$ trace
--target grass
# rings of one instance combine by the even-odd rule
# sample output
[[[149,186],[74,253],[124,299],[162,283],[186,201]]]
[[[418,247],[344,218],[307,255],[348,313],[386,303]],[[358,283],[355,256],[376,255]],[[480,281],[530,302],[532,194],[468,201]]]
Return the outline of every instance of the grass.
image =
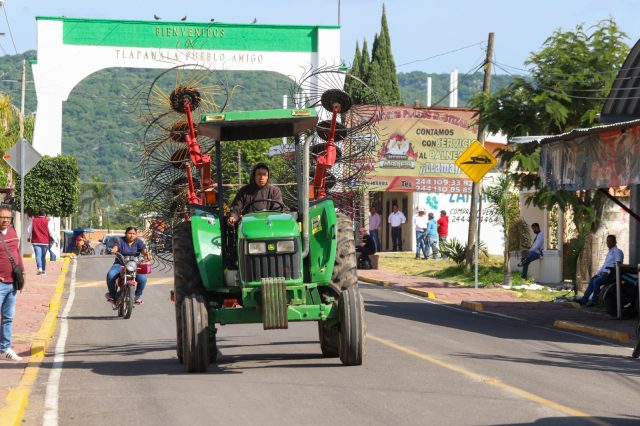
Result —
[[[436,278],[452,282],[461,287],[473,287],[475,282],[475,273],[474,268],[466,272],[464,265],[457,265],[453,262],[448,260],[435,259],[415,259],[415,254],[410,252],[384,252],[379,254],[379,268],[406,275]],[[502,256],[489,255],[491,256],[481,256],[479,260],[478,274],[479,288],[490,288],[502,285],[503,281]],[[526,300],[537,301],[550,301],[559,296],[565,295],[567,291],[537,290],[521,290],[511,289],[520,297]],[[519,285],[532,284],[531,280],[523,280],[517,272],[512,273],[512,285]]]

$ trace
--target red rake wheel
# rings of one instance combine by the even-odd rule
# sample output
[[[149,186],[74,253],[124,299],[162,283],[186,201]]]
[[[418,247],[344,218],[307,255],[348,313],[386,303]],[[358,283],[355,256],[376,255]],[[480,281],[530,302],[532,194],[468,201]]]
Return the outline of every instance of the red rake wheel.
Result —
[[[328,111],[333,112],[335,106],[337,108],[337,113],[343,114],[349,111],[352,105],[352,100],[350,96],[342,90],[338,89],[329,89],[322,93],[321,98],[321,103],[323,107]]]
[[[186,114],[186,105],[189,105],[189,110],[192,112],[198,108],[201,102],[201,94],[196,88],[183,86],[179,86],[172,91],[169,97],[171,109],[176,112],[182,114]]]

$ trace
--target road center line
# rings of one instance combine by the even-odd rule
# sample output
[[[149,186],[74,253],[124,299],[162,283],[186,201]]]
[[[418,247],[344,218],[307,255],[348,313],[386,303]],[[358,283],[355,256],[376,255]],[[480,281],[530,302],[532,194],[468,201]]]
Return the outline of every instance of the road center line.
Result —
[[[367,334],[366,338],[407,354],[447,369],[461,374],[473,380],[487,384],[545,406],[561,412],[571,416],[580,417],[593,424],[604,426],[612,426],[611,424],[596,418],[588,414],[560,404],[519,388],[502,382],[494,378],[485,376],[435,358],[410,348],[403,346],[392,341]]]
[[[77,261],[73,260],[71,271],[69,295],[66,305],[60,317],[60,330],[54,354],[54,358],[47,384],[44,407],[43,422],[43,426],[58,426],[58,420],[59,387],[63,364],[65,347],[69,329],[68,322],[68,316],[75,298],[75,285]]]

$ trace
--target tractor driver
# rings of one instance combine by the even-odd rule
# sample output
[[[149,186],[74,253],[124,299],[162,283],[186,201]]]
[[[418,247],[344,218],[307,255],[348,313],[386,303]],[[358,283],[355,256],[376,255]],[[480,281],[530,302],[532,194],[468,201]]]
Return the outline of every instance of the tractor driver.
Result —
[[[250,183],[242,187],[236,195],[231,205],[231,211],[228,220],[229,225],[235,224],[239,219],[242,214],[266,210],[288,210],[283,203],[281,190],[277,187],[269,183],[269,169],[267,165],[263,163],[259,163],[254,166],[252,170]]]

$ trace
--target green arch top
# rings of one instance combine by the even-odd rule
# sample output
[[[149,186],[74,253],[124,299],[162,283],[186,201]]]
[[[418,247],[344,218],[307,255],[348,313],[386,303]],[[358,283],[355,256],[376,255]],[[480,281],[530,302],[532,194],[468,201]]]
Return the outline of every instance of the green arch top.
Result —
[[[248,24],[204,23],[155,21],[108,20],[102,19],[84,19],[60,17],[37,17],[36,20],[54,20],[63,22],[63,45],[109,46],[172,49],[230,50],[246,51],[318,52],[318,30],[323,29],[339,29],[339,26],[264,25]]]

